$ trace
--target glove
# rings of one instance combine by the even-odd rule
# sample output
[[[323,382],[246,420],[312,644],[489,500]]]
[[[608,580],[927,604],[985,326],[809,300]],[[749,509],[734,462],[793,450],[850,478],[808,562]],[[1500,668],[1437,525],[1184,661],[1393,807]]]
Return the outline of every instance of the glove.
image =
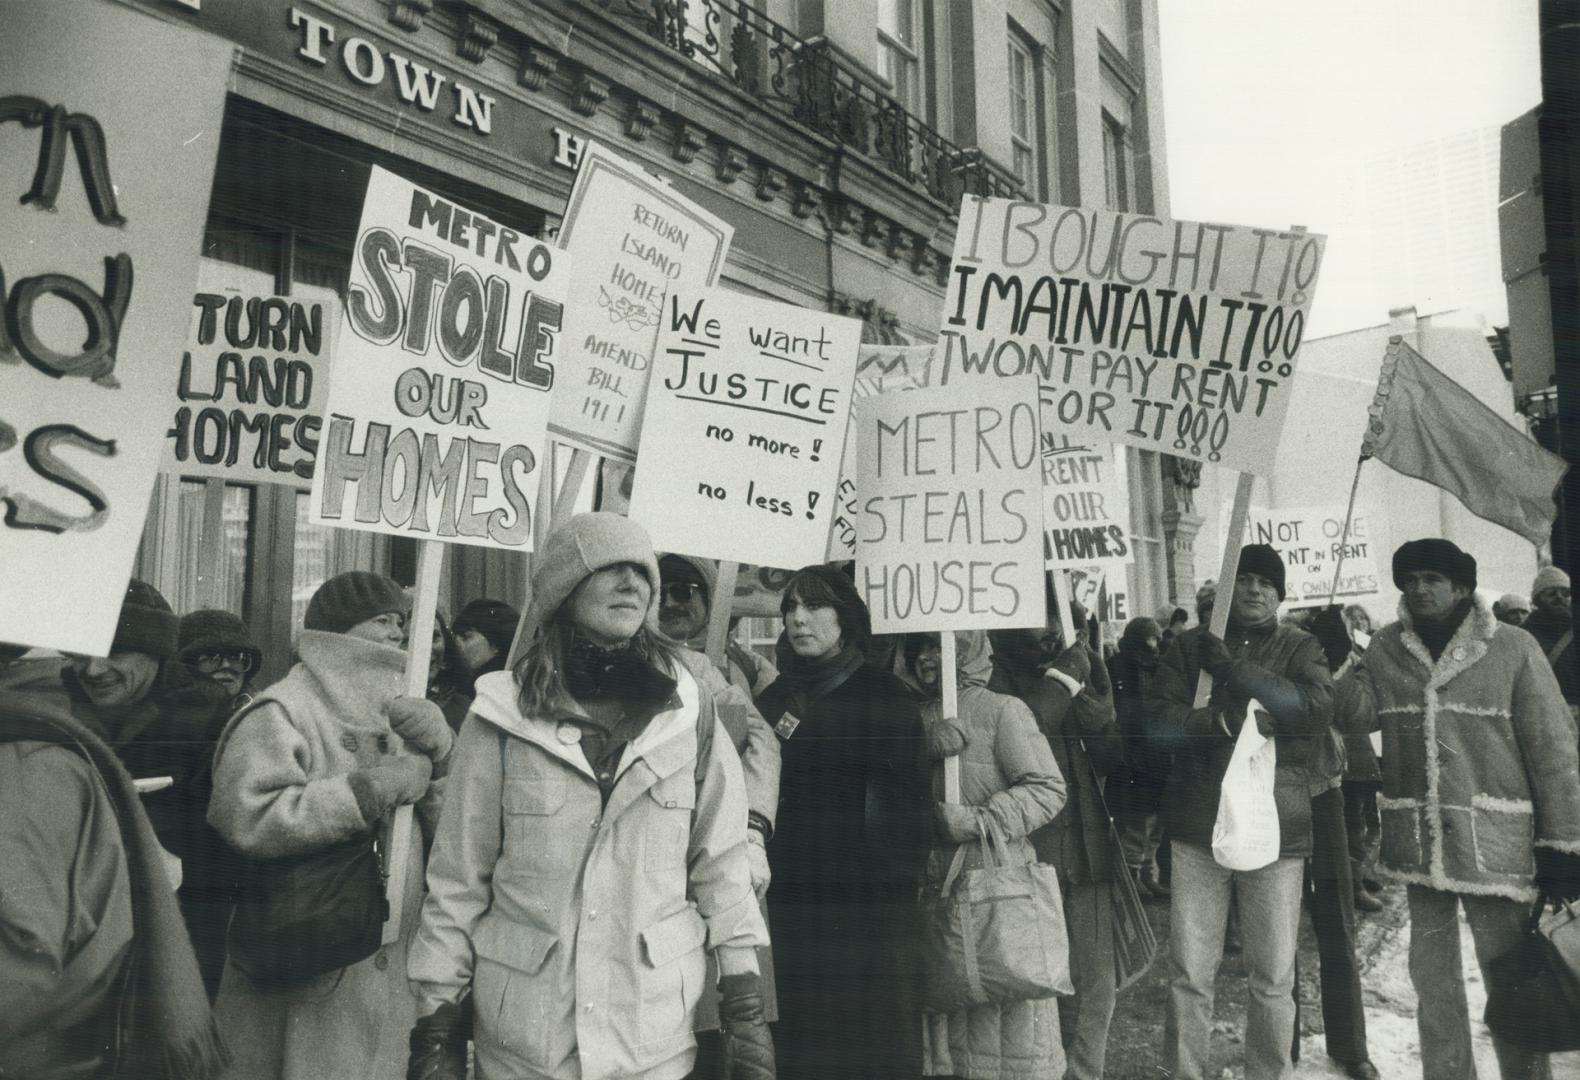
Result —
[[[426,794],[432,775],[432,764],[426,756],[402,755],[379,765],[350,773],[347,778],[364,821],[371,826],[396,807],[417,801]]]
[[[410,1053],[406,1075],[407,1080],[466,1080],[466,1047],[471,1027],[471,1000],[468,995],[460,1004],[444,1003],[430,1015],[418,1019],[409,1036]]]
[[[752,889],[760,902],[765,896],[771,880],[771,873],[766,853],[765,841],[761,832],[754,828],[747,828],[747,849]]]
[[[719,983],[721,998],[719,1006],[722,1034],[722,1080],[775,1080],[776,1073],[773,1043],[764,1018],[758,975],[748,973],[723,976]]]
[[[936,803],[934,811],[935,825],[938,836],[943,842],[958,844],[979,838],[978,807],[952,803]]]
[[[1199,667],[1207,672],[1217,681],[1223,680],[1234,660],[1224,642],[1209,630],[1204,632],[1201,638],[1199,657]]]
[[[1535,850],[1536,872],[1536,883],[1542,895],[1551,901],[1569,903],[1580,901],[1580,854],[1539,846]]]
[[[1078,682],[1084,683],[1088,682],[1091,674],[1091,666],[1090,653],[1083,644],[1078,643],[1064,649],[1054,661],[1052,666]]]
[[[439,707],[426,699],[401,696],[393,699],[386,710],[392,730],[413,749],[437,763],[447,758],[453,745],[454,734]]]

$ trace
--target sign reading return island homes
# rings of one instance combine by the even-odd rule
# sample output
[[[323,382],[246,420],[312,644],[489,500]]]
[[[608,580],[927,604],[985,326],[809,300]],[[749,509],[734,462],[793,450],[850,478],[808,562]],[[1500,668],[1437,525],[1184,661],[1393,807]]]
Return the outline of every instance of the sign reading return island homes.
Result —
[[[564,296],[557,251],[374,166],[363,206],[346,307],[314,477],[311,520],[317,524],[517,550],[531,550],[531,505],[537,494],[550,398],[556,374],[553,358]]]
[[[1077,208],[967,195],[963,201],[938,344],[942,386],[970,378],[1037,375],[1044,430],[1078,439],[1122,443],[1260,474],[1270,473],[1324,252],[1324,237],[1300,231],[1190,222],[1090,208]]]
[[[670,292],[666,302],[629,512],[648,527],[656,549],[791,569],[823,561],[830,527],[860,334],[857,320],[715,289],[693,293]]]

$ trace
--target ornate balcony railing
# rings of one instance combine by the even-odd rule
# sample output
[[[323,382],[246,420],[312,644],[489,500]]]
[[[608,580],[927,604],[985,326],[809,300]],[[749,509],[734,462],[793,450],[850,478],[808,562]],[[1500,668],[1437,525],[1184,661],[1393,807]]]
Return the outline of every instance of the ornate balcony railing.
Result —
[[[953,208],[965,192],[986,196],[1018,194],[1019,181],[976,149],[957,146],[906,109],[865,74],[846,67],[826,41],[805,41],[755,8],[749,0],[581,0],[611,15],[632,23],[653,39],[732,83],[741,90],[818,133],[860,153],[899,180],[920,189]]]

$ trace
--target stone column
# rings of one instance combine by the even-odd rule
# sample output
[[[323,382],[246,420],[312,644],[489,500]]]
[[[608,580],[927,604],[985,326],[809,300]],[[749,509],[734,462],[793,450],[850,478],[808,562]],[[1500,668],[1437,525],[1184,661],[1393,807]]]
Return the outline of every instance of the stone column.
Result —
[[[1172,606],[1184,608],[1194,615],[1194,602],[1198,583],[1194,547],[1195,540],[1205,519],[1195,512],[1194,492],[1200,482],[1202,464],[1163,453],[1160,461],[1163,477],[1163,512],[1161,516],[1164,531],[1169,599]]]

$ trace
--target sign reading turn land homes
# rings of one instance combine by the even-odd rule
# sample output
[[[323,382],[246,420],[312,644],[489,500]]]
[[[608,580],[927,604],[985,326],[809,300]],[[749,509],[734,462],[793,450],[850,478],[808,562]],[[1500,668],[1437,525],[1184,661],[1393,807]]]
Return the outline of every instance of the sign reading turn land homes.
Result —
[[[1038,379],[1044,430],[1074,438],[1127,444],[1259,474],[1271,472],[1324,250],[1325,237],[1304,232],[1181,221],[1089,208],[1077,208],[967,195],[963,202],[937,346],[941,384],[1033,373]]]
[[[317,524],[517,550],[531,550],[532,508],[539,481],[564,293],[558,252],[374,166],[365,198],[313,485],[311,520]]]
[[[666,294],[675,289],[694,295],[715,284],[733,237],[733,227],[605,147],[591,143],[585,148],[560,232],[560,244],[569,261],[568,295],[577,298],[565,311],[563,341],[559,356],[560,384],[551,404],[550,431],[555,440],[602,455],[625,460],[634,459],[644,417],[644,403]]]
[[[162,449],[197,272],[232,51],[229,44],[114,4],[6,4],[0,43],[0,519],[0,641],[107,656],[141,536]],[[168,76],[181,71],[179,88]]]
[[[945,387],[871,396],[855,401],[859,499],[856,585],[870,609],[875,633],[1043,626],[1045,617],[1038,424],[1034,382],[1029,376],[974,386],[969,403]]]
[[[1344,506],[1340,505],[1321,507],[1250,509],[1242,542],[1266,544],[1276,548],[1286,567],[1286,604],[1293,606],[1326,605],[1331,594],[1337,603],[1381,594],[1380,577],[1368,521],[1363,513],[1352,515],[1346,536]],[[1227,512],[1220,525],[1220,535],[1228,529]],[[1339,572],[1338,593],[1333,593],[1335,569]],[[1342,566],[1337,565],[1342,553]]]
[[[824,560],[850,404],[850,392],[860,335],[858,320],[719,290],[674,291],[667,296],[628,513],[647,528],[657,549],[774,567],[794,568]]]

